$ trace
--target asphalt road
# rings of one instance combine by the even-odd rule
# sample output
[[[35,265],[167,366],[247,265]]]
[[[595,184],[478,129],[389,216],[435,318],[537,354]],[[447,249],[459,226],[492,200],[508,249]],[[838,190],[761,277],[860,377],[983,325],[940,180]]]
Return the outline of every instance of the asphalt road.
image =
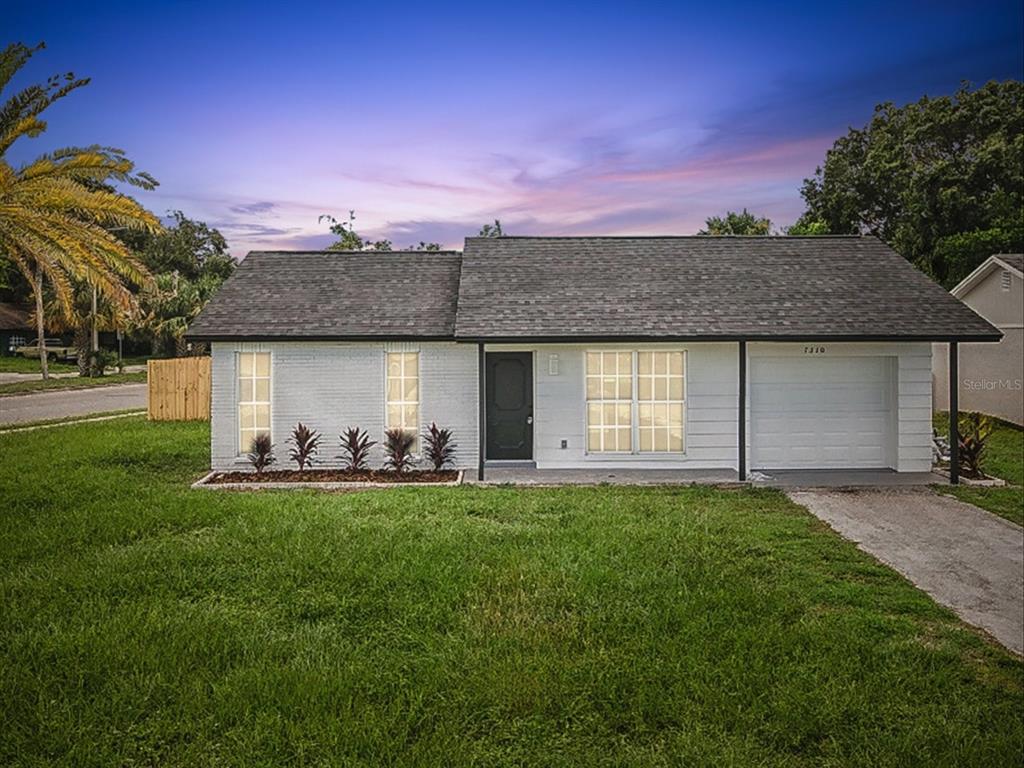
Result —
[[[145,409],[147,404],[147,384],[139,383],[83,389],[70,389],[0,397],[0,424],[13,424],[86,415],[129,409]]]

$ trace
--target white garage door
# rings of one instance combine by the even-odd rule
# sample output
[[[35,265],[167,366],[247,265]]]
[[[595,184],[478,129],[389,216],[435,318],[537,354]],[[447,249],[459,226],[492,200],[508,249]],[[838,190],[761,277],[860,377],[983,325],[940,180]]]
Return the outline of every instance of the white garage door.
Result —
[[[839,468],[884,468],[895,464],[896,415],[894,411],[894,359],[885,357],[806,358],[781,357],[777,358],[752,358],[750,364],[750,421],[751,467],[757,469]]]

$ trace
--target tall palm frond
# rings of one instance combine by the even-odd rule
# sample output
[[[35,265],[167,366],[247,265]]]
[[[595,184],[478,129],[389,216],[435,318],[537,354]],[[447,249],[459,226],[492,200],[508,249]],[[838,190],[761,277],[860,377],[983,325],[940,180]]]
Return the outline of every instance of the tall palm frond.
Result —
[[[39,136],[47,127],[39,115],[52,104],[90,81],[69,74],[50,78],[45,85],[32,85],[9,97],[0,107],[0,249],[24,274],[35,294],[38,336],[43,340],[45,320],[44,285],[50,285],[60,313],[68,317],[74,310],[74,286],[83,283],[94,287],[119,312],[132,313],[137,305],[132,286],[147,287],[153,279],[139,259],[108,230],[161,231],[160,221],[131,198],[116,192],[107,184],[117,181],[144,189],[153,189],[158,183],[145,172],[138,172],[121,149],[96,145],[58,149],[16,169],[6,161],[6,152],[18,138]],[[0,53],[0,94],[14,75],[39,49],[13,43]],[[44,378],[47,374],[44,344],[39,345]]]

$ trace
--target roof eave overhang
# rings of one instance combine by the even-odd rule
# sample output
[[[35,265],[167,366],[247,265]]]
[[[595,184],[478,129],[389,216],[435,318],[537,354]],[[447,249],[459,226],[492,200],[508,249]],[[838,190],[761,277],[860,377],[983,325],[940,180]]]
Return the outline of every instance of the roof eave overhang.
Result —
[[[199,332],[194,334],[186,333],[185,338],[192,342],[305,342],[327,341],[338,342],[377,342],[400,341],[456,341],[451,334],[444,335],[402,334],[349,335],[329,334],[224,334]]]
[[[929,334],[907,335],[866,334],[852,335],[830,334],[731,334],[661,335],[524,335],[517,336],[392,334],[362,335],[316,334],[238,334],[186,333],[186,340],[195,342],[369,342],[406,341],[437,342],[444,341],[466,343],[522,343],[569,344],[593,343],[720,342],[887,342],[891,343],[908,342],[977,342],[984,343],[999,342],[1004,334]]]
[[[867,334],[725,334],[669,335],[532,335],[511,336],[461,335],[455,337],[455,341],[470,343],[590,343],[613,342],[621,343],[642,342],[646,343],[661,342],[842,342],[930,342],[934,343],[955,342],[998,342],[1004,337],[1002,333],[974,334],[926,334],[904,335]]]

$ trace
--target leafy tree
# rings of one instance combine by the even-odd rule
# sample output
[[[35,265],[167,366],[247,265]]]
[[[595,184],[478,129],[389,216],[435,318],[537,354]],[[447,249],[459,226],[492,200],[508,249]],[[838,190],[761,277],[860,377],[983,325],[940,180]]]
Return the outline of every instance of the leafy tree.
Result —
[[[993,222],[993,227],[942,237],[936,243],[934,251],[934,260],[943,264],[946,270],[945,284],[949,287],[955,286],[990,256],[997,253],[1020,252],[1024,243],[1024,211],[1015,218],[1010,217]]]
[[[144,290],[140,297],[140,317],[135,326],[150,337],[153,354],[181,357],[189,354],[185,334],[189,325],[198,315],[224,281],[215,274],[206,274],[192,280],[176,271],[157,275],[153,283]],[[192,353],[202,352],[203,347],[198,347]]]
[[[899,108],[889,102],[877,106],[869,124],[838,139],[813,177],[804,180],[801,193],[807,207],[804,220],[822,222],[835,234],[873,233],[948,287],[990,253],[989,248],[1020,250],[1024,243],[1020,218],[1024,192],[1024,83],[1018,81],[990,82],[973,91],[966,82],[953,96],[923,99]]]
[[[145,264],[153,274],[177,272],[188,280],[196,280],[205,275],[223,280],[230,276],[238,264],[230,254],[226,239],[216,228],[212,228],[204,222],[190,219],[183,212],[176,210],[169,213],[175,222],[156,235],[145,234],[128,240]]]
[[[385,239],[374,241],[362,238],[354,229],[355,211],[350,209],[348,221],[339,221],[333,216],[329,214],[322,214],[318,219],[318,223],[327,220],[330,224],[329,231],[339,239],[329,246],[327,250],[346,251],[388,251],[392,250],[392,241]]]
[[[327,220],[330,224],[329,231],[339,239],[329,246],[327,250],[348,251],[389,251],[394,250],[392,241],[388,239],[373,241],[362,238],[354,229],[355,211],[350,209],[348,221],[339,221],[330,214],[323,214],[318,219],[318,223]],[[441,251],[440,243],[421,241],[403,250],[414,251]]]
[[[77,355],[77,363],[80,376],[101,376],[103,372],[92,346],[92,334],[94,321],[97,331],[109,331],[126,328],[130,324],[132,315],[136,313],[136,306],[128,311],[97,294],[95,319],[92,312],[93,302],[93,287],[84,281],[74,281],[72,291],[72,300],[70,305],[60,302],[48,291],[48,299],[45,303],[46,326],[49,330],[59,333],[71,332],[73,336],[73,342]],[[34,312],[29,321],[35,321]]]
[[[87,282],[119,308],[128,309],[135,303],[129,284],[147,284],[151,279],[147,269],[106,227],[155,232],[161,229],[159,221],[132,199],[101,186],[117,180],[150,190],[158,183],[148,174],[134,172],[134,164],[118,149],[98,146],[61,148],[16,169],[6,161],[7,150],[21,137],[36,138],[47,129],[40,115],[56,101],[90,82],[69,73],[49,78],[45,85],[31,85],[6,99],[0,113],[0,252],[13,262],[33,288],[42,377],[48,377],[45,343],[44,287],[49,283],[58,302],[69,309],[72,305],[74,280]],[[0,94],[41,45],[31,48],[16,42],[0,52]]]
[[[729,210],[723,218],[717,216],[706,219],[706,229],[699,230],[697,235],[712,236],[721,236],[725,235],[742,236],[752,235],[759,236],[765,236],[771,233],[772,222],[767,218],[760,218],[749,212],[745,207],[740,214]]]
[[[489,224],[486,224],[482,226],[477,236],[480,237],[492,238],[505,236],[504,234],[500,220],[495,219],[493,225]]]
[[[800,217],[794,224],[785,229],[785,234],[793,236],[802,235],[826,235],[831,233],[827,224],[822,221],[809,218],[805,215]]]

